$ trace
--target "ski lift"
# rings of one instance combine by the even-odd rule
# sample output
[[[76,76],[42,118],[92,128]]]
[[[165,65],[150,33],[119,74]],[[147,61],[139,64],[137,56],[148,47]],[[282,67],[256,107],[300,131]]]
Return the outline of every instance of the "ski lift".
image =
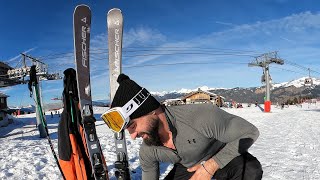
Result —
[[[309,78],[305,78],[304,83],[305,86],[312,86],[313,85],[313,81],[311,77],[307,77]]]
[[[310,75],[310,68],[308,68],[309,73],[309,77],[305,78],[304,83],[305,86],[313,86],[313,80]]]
[[[265,81],[265,76],[264,73],[261,77],[261,83],[263,83],[264,85]]]
[[[264,84],[266,83],[265,75],[263,74],[261,77],[261,83]],[[270,75],[269,76],[269,81],[271,84],[272,80],[272,79]]]

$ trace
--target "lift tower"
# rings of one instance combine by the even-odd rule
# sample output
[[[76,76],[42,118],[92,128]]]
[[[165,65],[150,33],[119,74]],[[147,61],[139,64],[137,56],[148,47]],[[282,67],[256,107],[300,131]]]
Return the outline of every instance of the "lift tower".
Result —
[[[266,85],[265,96],[264,108],[264,112],[270,112],[271,108],[270,92],[271,82],[270,82],[271,80],[269,70],[269,64],[274,63],[281,65],[285,64],[284,63],[284,61],[277,56],[277,52],[276,51],[274,52],[265,53],[255,58],[252,62],[247,65],[250,67],[254,66],[263,67],[264,77],[261,78],[264,79]],[[263,83],[263,80],[262,81]]]
[[[51,74],[48,73],[48,65],[37,59],[28,55],[21,53],[22,57],[22,67],[19,67],[14,69],[8,70],[7,75],[8,73],[9,79],[22,79],[22,83],[26,83],[25,77],[30,76],[31,67],[35,66],[37,82],[41,80],[52,80],[61,79],[61,77],[59,73]],[[39,105],[37,102],[36,105],[36,113],[37,125],[40,135],[41,138],[45,138],[47,136],[44,127],[41,122],[41,117],[43,117],[39,110],[39,106],[43,107],[42,100],[41,89],[38,83],[33,85],[33,92],[35,92],[35,89],[39,90],[39,101],[40,99]],[[32,65],[27,67],[26,59],[30,60]],[[36,94],[37,93],[33,93],[35,101],[37,99]]]

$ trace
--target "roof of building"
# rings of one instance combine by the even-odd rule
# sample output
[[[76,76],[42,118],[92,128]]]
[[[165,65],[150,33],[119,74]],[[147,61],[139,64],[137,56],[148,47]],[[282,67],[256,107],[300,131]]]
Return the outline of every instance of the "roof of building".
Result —
[[[7,68],[7,69],[11,69],[13,68],[6,63],[1,61],[0,62],[0,67]]]
[[[0,97],[9,97],[9,96],[5,94],[0,92]]]
[[[198,93],[202,93],[206,94],[210,96],[217,96],[217,94],[209,92],[210,91],[206,91],[199,89],[196,91],[190,92],[190,93],[181,98],[181,100],[184,100],[193,95]]]

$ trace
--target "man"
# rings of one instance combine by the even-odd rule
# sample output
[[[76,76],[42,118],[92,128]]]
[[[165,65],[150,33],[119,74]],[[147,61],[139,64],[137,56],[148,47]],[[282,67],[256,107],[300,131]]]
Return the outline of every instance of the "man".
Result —
[[[142,179],[146,180],[159,179],[159,162],[169,162],[175,165],[165,179],[190,179],[207,180],[214,178],[218,180],[233,179],[242,179],[249,180],[261,179],[263,173],[260,162],[247,151],[249,148],[259,136],[259,132],[256,127],[242,118],[228,113],[211,104],[194,104],[164,107],[147,91],[124,74],[120,74],[118,78],[119,87],[112,102],[110,111],[116,111],[114,107],[126,120],[123,124],[113,125],[119,122],[109,117],[109,120],[105,120],[109,127],[113,129],[120,130],[126,128],[129,132],[132,139],[139,137],[144,141],[140,148],[139,155],[142,172]],[[126,118],[128,115],[130,119]]]

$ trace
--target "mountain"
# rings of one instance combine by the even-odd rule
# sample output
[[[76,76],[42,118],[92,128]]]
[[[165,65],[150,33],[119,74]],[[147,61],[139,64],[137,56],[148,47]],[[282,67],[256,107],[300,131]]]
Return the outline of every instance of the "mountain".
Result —
[[[109,100],[96,100],[92,102],[93,106],[96,106],[105,107],[109,106],[110,102]]]
[[[196,91],[200,88],[202,90],[211,92],[220,95],[224,97],[226,101],[231,101],[233,100],[237,102],[248,103],[252,103],[256,101],[259,103],[263,103],[265,94],[265,86],[257,87],[243,88],[239,87],[231,88],[211,88],[207,86],[202,86],[195,89],[187,89],[183,88],[179,90],[168,91],[158,92],[150,92],[154,97],[161,102],[167,99],[173,99],[180,98],[191,92]],[[297,99],[310,97],[313,98],[320,97],[320,79],[313,78],[313,87],[304,86],[304,81],[306,77],[304,77],[292,81],[280,83],[276,83],[272,85],[271,94],[271,102],[286,102],[287,100],[297,98]],[[98,106],[105,107],[109,105],[110,101],[108,100],[96,100],[92,102],[94,106]],[[49,104],[45,104],[44,107],[46,109],[58,109],[63,107],[62,103],[51,103]]]
[[[307,77],[303,77],[289,82],[279,83],[273,84],[271,90],[271,102],[285,102],[289,100],[304,98],[313,98],[320,97],[320,79],[313,78],[313,87],[308,86],[304,86],[304,82]],[[238,87],[229,89],[225,88],[210,88],[206,86],[201,86],[203,87],[198,87],[202,90],[208,91],[225,97],[226,101],[231,101],[233,100],[239,102],[247,103],[251,103],[257,101],[260,103],[264,103],[265,90],[265,86],[257,87],[244,88]],[[182,90],[167,92],[151,92],[159,101],[163,101],[166,99],[171,99],[180,98],[189,93],[198,89],[189,90],[187,89],[180,89]]]
[[[305,79],[309,78],[307,77],[303,77],[301,78],[287,82],[274,84],[273,87],[276,88],[283,87],[287,87],[294,86],[298,88],[303,87],[304,87],[304,83]],[[310,78],[313,80],[313,84],[316,85],[320,85],[320,79],[314,78]]]

